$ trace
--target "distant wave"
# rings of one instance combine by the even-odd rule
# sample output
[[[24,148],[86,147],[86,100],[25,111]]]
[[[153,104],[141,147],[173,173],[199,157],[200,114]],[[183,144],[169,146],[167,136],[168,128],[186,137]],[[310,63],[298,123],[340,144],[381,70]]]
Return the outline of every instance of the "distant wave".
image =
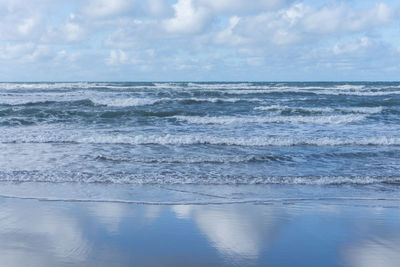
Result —
[[[349,113],[371,114],[375,114],[380,113],[382,112],[384,108],[382,107],[337,107],[333,108],[329,107],[295,107],[276,105],[272,105],[268,106],[259,106],[254,108],[254,110],[271,111],[277,110],[280,111],[287,111],[285,110],[291,111],[317,113],[331,113],[335,111],[343,111]]]
[[[248,94],[281,93],[307,93],[365,95],[375,95],[400,94],[400,85],[383,85],[379,86],[364,84],[328,84],[324,85],[309,83],[286,83],[282,84],[272,83],[172,83],[168,82],[164,83],[121,83],[99,82],[67,82],[63,83],[0,83],[0,91],[25,90],[34,92],[41,91],[58,90],[62,91],[69,90],[77,90],[82,89],[87,90],[130,91],[139,90],[144,93],[148,90],[161,91],[165,90],[217,92],[221,92],[229,94]]]
[[[115,107],[122,107],[139,106],[152,105],[163,100],[161,99],[139,98],[122,98],[120,99],[91,99],[91,101],[95,104],[99,105],[103,105]]]
[[[261,117],[254,116],[242,117],[229,116],[211,117],[189,116],[173,116],[178,120],[188,122],[194,124],[233,124],[256,123],[304,123],[327,124],[339,124],[357,122],[364,120],[367,117],[363,115],[332,115],[330,116],[283,116]]]
[[[268,106],[258,106],[254,108],[254,110],[269,111],[274,111],[276,110],[281,111],[288,110],[293,111],[312,112],[320,112],[318,113],[327,112],[333,112],[334,110],[333,108],[325,107],[295,107],[276,105],[272,105]]]
[[[318,91],[312,92],[316,94],[327,95],[342,95],[361,96],[379,96],[396,95],[400,94],[400,90],[394,91],[337,91],[331,90],[333,91],[325,90],[323,91]]]
[[[84,82],[70,82],[66,83],[0,83],[0,90],[10,90],[23,89],[44,90],[59,89],[63,89],[82,88],[83,89],[91,87],[93,85],[92,83]]]
[[[316,90],[308,90],[301,88],[295,89],[294,87],[289,89],[267,89],[269,90],[261,89],[234,90],[220,90],[220,93],[230,95],[237,95],[260,94],[264,94],[262,95],[271,94],[287,94],[285,95],[294,94],[298,94],[321,95],[341,95],[362,96],[377,96],[396,95],[400,94],[400,90],[392,91],[381,90],[377,91],[368,90],[354,91],[349,91],[333,89],[329,90],[330,89]]]
[[[251,102],[262,102],[262,99],[252,98],[218,98],[214,97],[208,98],[200,98],[192,97],[184,98],[180,97],[174,98],[160,98],[138,97],[114,98],[100,98],[86,97],[82,98],[72,97],[69,99],[65,97],[54,95],[56,96],[45,96],[34,101],[30,95],[28,100],[22,97],[18,99],[12,98],[4,98],[0,100],[0,105],[14,106],[33,105],[41,105],[57,103],[73,104],[80,103],[88,104],[89,101],[92,105],[100,105],[112,107],[129,107],[153,105],[158,103],[169,102],[176,102],[186,104],[209,102],[210,103],[222,103]]]
[[[173,158],[161,158],[131,157],[118,157],[114,156],[99,155],[95,159],[100,161],[123,162],[128,162],[151,163],[185,163],[189,164],[198,163],[214,164],[231,163],[236,163],[259,162],[282,161],[291,161],[291,158],[287,156],[277,156],[255,155],[244,156],[218,157],[195,157]]]

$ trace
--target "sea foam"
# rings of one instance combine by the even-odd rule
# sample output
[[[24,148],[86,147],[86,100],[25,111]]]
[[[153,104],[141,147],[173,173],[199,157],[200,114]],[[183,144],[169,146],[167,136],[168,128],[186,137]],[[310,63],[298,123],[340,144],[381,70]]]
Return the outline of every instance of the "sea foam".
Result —
[[[278,116],[268,117],[250,116],[246,117],[228,116],[212,117],[190,116],[173,116],[178,120],[188,122],[194,124],[235,124],[258,123],[303,123],[326,124],[339,124],[357,122],[364,120],[367,117],[363,115],[332,115],[330,116]]]

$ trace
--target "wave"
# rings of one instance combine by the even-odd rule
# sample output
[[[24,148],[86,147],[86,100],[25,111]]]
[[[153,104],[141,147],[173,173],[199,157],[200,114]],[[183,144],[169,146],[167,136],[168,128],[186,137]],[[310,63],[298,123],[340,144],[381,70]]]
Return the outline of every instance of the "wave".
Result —
[[[349,112],[353,113],[370,114],[377,114],[382,112],[384,108],[382,107],[350,107],[344,108],[346,107],[342,107],[340,108],[336,108],[336,110]]]
[[[38,82],[39,83],[0,83],[0,90],[17,90],[21,89],[26,90],[53,90],[57,89],[59,90],[82,89],[111,89],[109,90],[118,89],[145,89],[149,88],[156,87],[154,83],[149,82],[141,83],[133,82],[135,83],[121,83],[99,82],[46,82],[42,83]]]
[[[219,89],[224,89],[229,88],[227,89],[237,88],[241,89],[252,88],[256,85],[255,84],[246,82],[247,83],[192,83],[192,82],[187,84],[188,87],[200,89],[212,89],[210,90]],[[268,88],[271,86],[267,86]]]
[[[74,143],[97,144],[120,144],[143,145],[211,145],[234,146],[346,146],[350,145],[367,146],[396,146],[400,145],[400,137],[387,137],[383,136],[377,137],[351,138],[338,138],[332,137],[312,138],[300,137],[296,138],[282,137],[223,137],[195,135],[139,135],[135,136],[119,135],[93,135],[87,134],[86,136],[78,135],[69,135],[67,136],[57,135],[52,132],[43,132],[39,135],[25,136],[0,136],[1,143]]]
[[[379,96],[396,95],[400,94],[400,92],[399,90],[395,91],[346,91],[333,91],[335,90],[330,91],[326,90],[327,91],[316,91],[312,92],[315,94],[324,95],[340,95],[359,96]]]
[[[252,98],[197,98],[193,97],[185,98],[160,98],[138,97],[114,98],[101,98],[85,97],[77,97],[74,95],[68,96],[64,95],[46,96],[39,98],[36,100],[32,100],[33,96],[30,95],[29,99],[26,99],[27,96],[20,96],[20,98],[4,98],[0,100],[0,105],[11,106],[38,105],[60,103],[77,103],[82,102],[82,103],[90,101],[94,105],[100,105],[112,107],[129,107],[153,105],[159,103],[177,102],[185,104],[200,103],[206,102],[213,103],[226,103],[249,102],[262,102],[262,99]]]
[[[228,103],[247,102],[260,102],[264,101],[264,100],[256,98],[180,98],[172,99],[171,97],[170,101],[177,101],[186,103],[195,102],[205,102],[218,103],[222,103],[226,102]]]
[[[178,120],[183,121],[194,124],[235,124],[258,123],[303,123],[326,124],[339,124],[357,122],[364,120],[367,117],[363,115],[333,115],[331,116],[285,116],[263,117],[239,117],[229,116],[211,117],[189,116],[174,116],[174,118]]]
[[[102,155],[95,157],[96,160],[104,161],[119,162],[127,162],[150,163],[173,163],[194,164],[199,163],[214,164],[237,163],[261,162],[282,161],[287,161],[292,159],[286,156],[277,156],[255,155],[243,156],[221,157],[196,157],[190,158],[191,157],[180,158],[161,158],[127,157],[117,157]]]
[[[365,90],[359,91],[350,91],[331,89],[332,90],[327,89],[319,90],[308,90],[300,88],[297,89],[293,88],[287,89],[267,89],[269,90],[261,89],[234,90],[220,90],[219,92],[223,94],[232,95],[236,95],[259,94],[265,94],[263,95],[270,94],[297,94],[320,95],[334,95],[341,96],[339,95],[360,96],[379,96],[396,95],[400,94],[400,90],[392,91],[369,91]]]
[[[320,113],[325,112],[333,112],[334,110],[333,108],[325,107],[295,107],[276,105],[272,105],[268,106],[259,106],[254,108],[254,110],[269,111],[282,111],[287,110],[291,111],[310,112],[316,112]]]
[[[79,106],[95,106],[96,104],[89,99],[77,99],[71,100],[73,99],[69,100],[43,100],[31,101],[27,100],[23,101],[11,101],[0,103],[0,105],[11,106],[25,106],[29,107],[33,106],[46,105],[61,104],[66,105],[66,104],[70,105]]]
[[[186,184],[191,185],[263,185],[275,184],[290,185],[344,185],[349,184],[358,185],[385,184],[400,185],[400,176],[258,176],[252,177],[224,175],[195,176],[161,175],[147,176],[128,173],[100,174],[102,173],[87,173],[67,171],[65,172],[56,171],[52,172],[26,171],[0,171],[0,182],[31,182],[54,183],[85,183],[108,184],[132,184],[177,185],[182,185]]]
[[[122,83],[100,82],[54,82],[52,83],[0,83],[0,90],[15,90],[22,89],[35,90],[74,89],[108,89],[112,91],[114,89],[141,89],[168,90],[168,89],[204,91],[217,91],[233,93],[251,93],[274,92],[314,92],[359,93],[357,92],[376,93],[384,92],[391,93],[399,93],[400,85],[394,85],[384,84],[380,85],[358,84],[336,84],[334,83],[322,85],[317,83],[285,83],[281,84],[275,83],[251,83],[247,82],[239,83],[203,83],[163,82],[154,83],[152,82],[136,83]]]
[[[126,107],[139,106],[152,105],[163,100],[161,99],[139,98],[122,98],[120,99],[91,99],[91,101],[95,104],[100,105],[104,105],[114,107]]]
[[[333,87],[333,88],[341,90],[357,90],[364,89],[365,87],[365,85],[357,85],[346,84],[342,85],[337,85]]]
[[[343,111],[349,113],[371,114],[375,114],[380,113],[382,112],[384,108],[382,107],[334,107],[336,108],[330,107],[295,107],[276,105],[272,105],[268,106],[259,106],[254,108],[254,110],[269,111],[291,111],[317,113],[331,113],[335,111]]]

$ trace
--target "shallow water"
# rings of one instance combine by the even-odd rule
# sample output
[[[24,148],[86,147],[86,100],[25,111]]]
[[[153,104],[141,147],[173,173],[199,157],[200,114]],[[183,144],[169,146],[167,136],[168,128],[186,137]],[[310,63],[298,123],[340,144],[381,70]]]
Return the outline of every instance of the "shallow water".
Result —
[[[185,266],[350,266],[354,267],[379,266],[393,267],[398,265],[400,258],[400,236],[399,231],[400,219],[399,206],[386,201],[359,202],[338,200],[271,203],[267,204],[185,205],[147,205],[95,202],[56,202],[12,199],[0,198],[0,260],[3,266]]]

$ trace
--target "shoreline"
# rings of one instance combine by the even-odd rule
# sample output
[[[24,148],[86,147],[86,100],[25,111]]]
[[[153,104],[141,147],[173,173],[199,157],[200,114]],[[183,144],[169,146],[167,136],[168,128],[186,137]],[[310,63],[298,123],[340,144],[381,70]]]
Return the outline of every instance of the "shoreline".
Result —
[[[54,202],[96,202],[158,205],[191,205],[266,204],[289,202],[293,203],[310,202],[383,202],[400,203],[400,197],[397,192],[398,184],[375,184],[355,185],[351,184],[333,185],[290,185],[284,184],[210,185],[173,184],[169,185],[141,184],[82,183],[49,183],[0,181],[0,198],[35,200]]]

